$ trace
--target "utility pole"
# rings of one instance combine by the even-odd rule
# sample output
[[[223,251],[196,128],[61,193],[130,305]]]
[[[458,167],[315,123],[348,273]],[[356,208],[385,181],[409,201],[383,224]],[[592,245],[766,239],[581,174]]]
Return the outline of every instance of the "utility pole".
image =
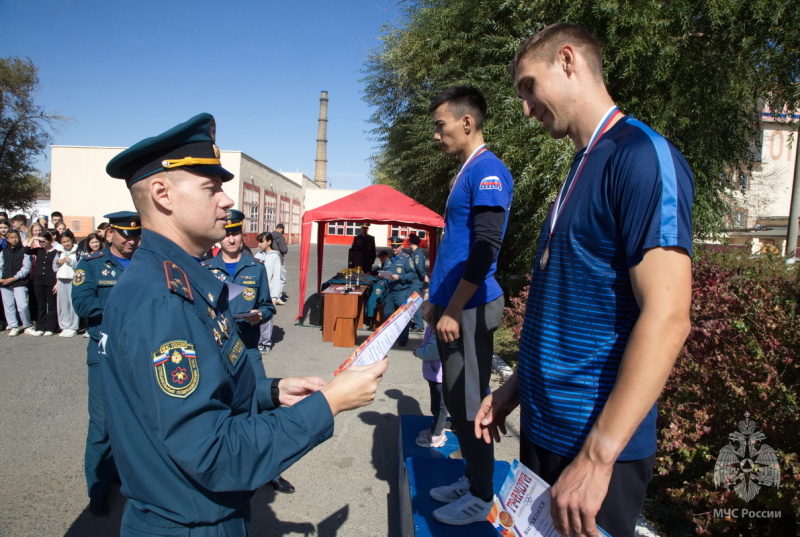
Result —
[[[788,224],[786,247],[786,256],[787,260],[796,257],[797,244],[798,238],[798,228],[800,216],[800,139],[800,130],[794,135],[794,141],[796,152],[794,166],[794,177]]]

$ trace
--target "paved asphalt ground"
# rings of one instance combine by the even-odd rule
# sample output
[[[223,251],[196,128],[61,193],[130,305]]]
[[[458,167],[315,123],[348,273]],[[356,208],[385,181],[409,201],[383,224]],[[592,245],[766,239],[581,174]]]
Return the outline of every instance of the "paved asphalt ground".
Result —
[[[47,536],[91,537],[117,536],[125,498],[115,488],[111,500],[111,514],[101,519],[88,512],[83,466],[83,456],[87,420],[86,403],[87,393],[85,356],[87,339],[22,336],[11,338],[0,332],[0,537]],[[333,438],[319,446],[282,475],[297,487],[296,494],[276,494],[269,485],[258,490],[251,503],[252,510],[251,537],[308,535],[331,536],[399,536],[398,432],[399,414],[429,414],[428,386],[421,376],[421,362],[410,353],[422,336],[414,333],[408,346],[390,350],[390,364],[373,405],[337,416]],[[299,246],[292,245],[286,259],[289,278],[286,290],[291,300],[284,306],[278,306],[274,350],[263,360],[269,376],[316,375],[330,380],[332,372],[351,352],[323,342],[319,327],[296,326]],[[511,461],[518,453],[518,412],[513,413],[509,433],[496,448],[496,458]],[[346,266],[347,246],[326,246],[323,276],[327,279]],[[309,288],[316,287],[316,248],[312,247]],[[358,344],[370,333],[359,331]]]

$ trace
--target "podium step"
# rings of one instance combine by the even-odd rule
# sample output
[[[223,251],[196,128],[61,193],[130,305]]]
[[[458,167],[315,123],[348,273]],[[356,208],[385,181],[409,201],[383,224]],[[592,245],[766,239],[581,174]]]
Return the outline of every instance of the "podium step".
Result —
[[[459,449],[458,442],[453,432],[447,431],[447,443],[442,448],[423,448],[416,445],[415,440],[420,431],[431,425],[433,417],[402,415],[400,419],[400,514],[401,536],[406,537],[496,537],[497,530],[487,521],[475,523],[465,526],[449,526],[433,519],[432,512],[443,505],[429,497],[429,490],[434,487],[448,484],[454,482],[464,475],[465,465],[464,460],[448,458],[451,454]],[[495,461],[494,482],[495,494],[499,491],[511,465],[504,461]]]

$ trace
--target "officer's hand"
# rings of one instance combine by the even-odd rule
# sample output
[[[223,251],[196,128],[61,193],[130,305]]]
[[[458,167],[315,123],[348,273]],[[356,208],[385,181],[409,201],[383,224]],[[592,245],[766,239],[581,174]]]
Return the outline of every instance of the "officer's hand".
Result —
[[[324,387],[328,383],[319,377],[288,377],[282,379],[279,383],[279,400],[282,405],[291,406],[296,403]]]
[[[254,309],[250,311],[251,315],[244,316],[242,319],[253,324],[257,324],[261,322],[262,316],[259,310]]]
[[[370,366],[353,366],[339,374],[326,386],[321,389],[326,398],[334,416],[341,412],[365,406],[371,404],[376,394],[377,388],[388,365],[388,357]]]
[[[399,276],[397,274],[393,274],[391,277],[391,279],[395,281],[399,280]]]

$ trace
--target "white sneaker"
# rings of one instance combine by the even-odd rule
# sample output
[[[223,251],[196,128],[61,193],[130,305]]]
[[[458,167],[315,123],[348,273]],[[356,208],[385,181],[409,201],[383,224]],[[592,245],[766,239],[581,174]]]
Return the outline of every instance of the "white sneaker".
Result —
[[[64,329],[59,333],[59,337],[69,337],[67,338],[75,337],[77,332],[74,330],[68,329]]]
[[[464,476],[452,484],[433,488],[428,492],[431,498],[437,501],[448,504],[457,500],[469,493],[469,480]]]
[[[9,337],[17,336],[24,330],[20,327],[13,327],[15,328],[11,328],[9,333]]]
[[[54,332],[50,331],[46,331],[41,335],[46,336],[53,336],[54,334]]]
[[[433,513],[433,518],[442,523],[450,525],[465,525],[485,520],[492,508],[494,503],[494,498],[490,501],[484,501],[474,496],[468,492],[460,498],[453,502],[437,509]]]
[[[446,434],[443,430],[441,435],[433,435],[430,430],[425,430],[420,432],[419,436],[416,438],[415,443],[421,447],[438,448],[442,447],[447,443]]]
[[[83,337],[86,338],[90,338],[90,336],[87,330],[85,333],[84,331]]]
[[[44,332],[36,330],[33,326],[30,327],[24,330],[24,333],[31,336],[42,336]]]

